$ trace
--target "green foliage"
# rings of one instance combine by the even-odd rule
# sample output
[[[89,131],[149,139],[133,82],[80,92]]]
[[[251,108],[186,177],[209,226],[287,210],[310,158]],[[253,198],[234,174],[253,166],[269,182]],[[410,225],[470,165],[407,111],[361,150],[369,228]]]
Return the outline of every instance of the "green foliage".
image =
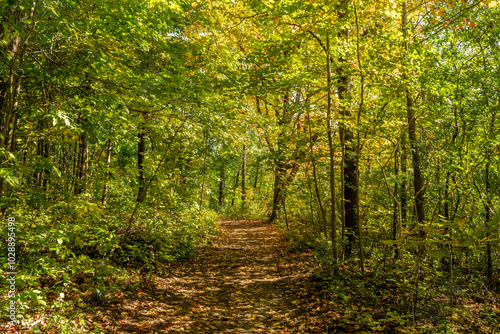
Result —
[[[289,252],[304,252],[312,250],[318,250],[318,255],[323,257],[324,253],[324,247],[325,239],[319,239],[312,234],[302,231],[291,229],[293,230],[284,231],[284,236],[288,241]]]
[[[33,210],[28,206],[19,206],[8,214],[16,217],[17,227],[17,257],[19,265],[16,285],[18,289],[18,308],[28,315],[33,310],[40,308],[51,308],[57,311],[44,329],[57,328],[61,330],[70,330],[68,319],[79,316],[78,310],[70,311],[77,303],[102,305],[113,301],[114,297],[122,288],[116,278],[127,275],[127,271],[140,269],[147,271],[155,270],[170,261],[191,258],[198,248],[208,243],[218,234],[217,214],[209,210],[198,211],[194,210],[180,212],[176,217],[156,216],[152,219],[151,212],[145,211],[141,217],[141,223],[127,230],[125,222],[103,210],[93,203],[78,199],[68,201],[60,202],[42,210]],[[8,299],[2,299],[0,306],[3,313],[7,308]],[[0,251],[7,253],[6,245],[4,242]],[[6,270],[7,263],[3,262],[2,269]]]

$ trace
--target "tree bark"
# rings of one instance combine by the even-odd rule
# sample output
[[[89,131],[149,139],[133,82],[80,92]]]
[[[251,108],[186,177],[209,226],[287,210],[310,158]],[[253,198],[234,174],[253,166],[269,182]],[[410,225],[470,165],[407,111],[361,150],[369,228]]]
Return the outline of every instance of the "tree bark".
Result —
[[[330,50],[330,44],[329,35],[327,34],[326,40],[327,50],[326,54],[327,72],[327,88],[328,92],[327,101],[327,132],[329,149],[330,167],[330,183],[331,205],[331,214],[330,218],[331,226],[332,255],[333,259],[333,266],[335,274],[338,270],[337,265],[337,244],[336,235],[337,231],[336,212],[336,203],[335,180],[335,155],[333,143],[333,134],[331,122],[332,114],[332,96],[331,73]]]
[[[317,177],[316,162],[314,157],[313,146],[313,141],[311,127],[311,123],[309,111],[307,109],[308,128],[309,132],[309,143],[311,158],[311,162],[313,170],[313,177],[315,188],[315,192],[321,214],[322,222],[321,226],[323,229],[323,231],[326,239],[327,235],[326,227],[327,225],[327,219],[325,211],[323,206],[318,183]]]
[[[87,140],[87,136],[85,132],[83,132],[80,134],[78,146],[78,156],[76,170],[76,177],[75,190],[74,195],[78,195],[82,193],[85,187],[85,181],[87,173],[88,147]]]
[[[400,185],[400,195],[401,217],[402,221],[401,222],[402,227],[407,225],[407,216],[408,218],[407,209],[407,183],[406,179],[407,171],[407,158],[406,137],[406,133],[403,133],[401,139],[400,162],[400,166],[401,172],[404,178]]]
[[[241,170],[239,169],[237,173],[235,182],[234,186],[233,190],[234,189],[233,195],[231,203],[231,207],[233,207],[235,199],[236,191],[239,181],[239,177]]]
[[[145,157],[145,143],[146,131],[143,123],[141,126],[138,135],[138,169],[139,173],[138,182],[139,184],[137,196],[137,202],[143,202],[146,196],[143,193],[146,181],[145,178],[144,155]]]
[[[407,115],[408,133],[409,142],[411,150],[413,174],[414,197],[415,205],[415,212],[417,220],[417,229],[420,237],[425,238],[425,233],[422,227],[425,220],[424,200],[423,179],[421,169],[420,150],[416,133],[416,116],[414,108],[413,96],[412,96],[409,85],[408,64],[405,64],[404,74],[406,102]],[[408,34],[406,26],[407,26],[407,7],[406,0],[403,4],[403,32],[405,41],[406,63],[408,62],[409,50]]]
[[[338,76],[338,96],[340,107],[340,111],[343,121],[339,126],[339,133],[343,143],[344,156],[343,167],[344,199],[343,197],[345,220],[345,232],[347,239],[345,247],[345,254],[349,256],[351,254],[357,228],[358,224],[357,207],[357,194],[358,190],[356,186],[357,182],[356,159],[356,148],[353,131],[347,123],[351,113],[350,108],[346,105],[349,103],[350,87],[350,78],[346,71],[349,65],[346,54],[338,59],[340,65],[337,70]],[[344,40],[347,46],[349,35],[348,29],[345,29],[338,33],[338,40]],[[346,16],[347,5],[348,1],[343,0],[343,10],[339,12],[339,18],[343,20]]]
[[[242,204],[244,205],[246,201],[246,178],[247,173],[246,166],[246,146],[244,143],[242,153],[242,195],[241,193]]]
[[[399,216],[400,207],[397,201],[398,193],[398,185],[395,181],[394,187],[393,210],[393,217],[392,234],[392,238],[395,242],[398,238],[398,234]],[[395,150],[394,167],[394,175],[397,177],[399,173],[398,156],[400,151],[398,145]],[[398,245],[394,245],[394,257],[397,258],[399,257],[399,249]]]
[[[0,147],[10,151],[14,148],[14,137],[17,124],[17,115],[18,101],[21,84],[22,73],[19,69],[24,61],[26,50],[25,46],[36,25],[34,19],[36,3],[33,3],[29,12],[22,8],[17,0],[11,5],[13,6],[2,8],[3,12],[4,22],[8,26],[9,24],[18,25],[23,18],[29,17],[32,21],[32,26],[28,29],[21,30],[9,40],[7,46],[0,47],[0,57],[6,58],[8,77],[7,81],[0,77]],[[6,182],[3,177],[0,180],[0,198],[4,197]],[[7,37],[2,34],[5,34],[7,29],[2,24],[0,38]],[[5,167],[11,163],[7,159],[0,163]]]
[[[219,190],[218,203],[219,213],[223,208],[224,200],[225,180],[225,163],[224,160],[221,164],[220,178],[219,185]]]
[[[112,143],[111,139],[108,139],[107,147],[106,164],[106,170],[104,188],[103,186],[102,204],[103,208],[107,203],[108,191],[108,187],[110,172],[110,167],[112,148]]]
[[[43,179],[42,186],[45,196],[47,196],[48,189],[48,185],[50,178],[50,171],[48,168],[44,168],[44,174]],[[50,144],[47,138],[45,138],[44,141],[43,149],[44,153],[43,155],[44,159],[44,163],[47,164],[50,162]]]
[[[202,211],[204,193],[205,189],[206,171],[206,163],[208,151],[209,143],[208,136],[206,136],[206,143],[204,155],[203,170],[202,184],[200,198],[199,210]]]
[[[257,164],[255,170],[256,170],[255,173],[256,173],[255,175],[253,187],[255,189],[257,189],[258,180],[259,174],[260,164],[261,163]]]

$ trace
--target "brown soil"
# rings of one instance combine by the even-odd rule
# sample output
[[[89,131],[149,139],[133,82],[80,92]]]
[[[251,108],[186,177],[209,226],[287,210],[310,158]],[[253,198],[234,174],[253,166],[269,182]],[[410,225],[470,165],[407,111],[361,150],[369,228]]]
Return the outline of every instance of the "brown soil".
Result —
[[[172,266],[168,274],[150,279],[123,299],[119,311],[115,309],[101,312],[92,316],[101,329],[113,333],[253,333],[327,333],[326,328],[321,328],[318,317],[325,314],[326,301],[320,300],[310,281],[310,272],[307,268],[312,262],[310,253],[287,253],[286,241],[271,224],[259,221],[229,220],[221,223],[221,233],[213,244],[202,249],[194,260]]]

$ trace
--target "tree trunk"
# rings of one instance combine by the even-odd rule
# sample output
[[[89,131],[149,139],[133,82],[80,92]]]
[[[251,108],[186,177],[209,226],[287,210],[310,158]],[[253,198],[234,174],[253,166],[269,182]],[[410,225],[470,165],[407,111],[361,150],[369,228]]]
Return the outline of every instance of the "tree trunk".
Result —
[[[407,113],[408,135],[412,158],[413,178],[414,191],[415,211],[417,222],[417,229],[420,237],[425,238],[425,233],[422,227],[425,220],[423,183],[423,179],[421,171],[420,150],[417,140],[416,129],[416,116],[413,103],[413,97],[410,91],[409,84],[409,78],[407,64],[405,64],[404,76],[405,84],[406,105]],[[406,26],[407,24],[407,14],[406,1],[403,4],[403,30],[405,42],[406,56],[407,58],[409,56],[409,51],[408,34]]]
[[[108,139],[107,151],[106,160],[106,170],[104,188],[103,186],[102,205],[103,207],[106,206],[107,202],[108,191],[108,187],[110,172],[110,167],[112,148],[112,143],[111,139]]]
[[[243,147],[242,156],[242,195],[241,193],[242,204],[244,205],[246,201],[246,173],[247,175],[246,166],[246,146],[244,143]]]
[[[321,226],[323,229],[323,231],[326,239],[327,235],[326,227],[327,225],[327,219],[325,211],[323,206],[318,183],[317,177],[316,162],[314,157],[313,146],[313,141],[311,127],[311,123],[310,119],[309,110],[307,110],[308,127],[309,133],[309,143],[311,158],[311,162],[313,170],[313,177],[315,188],[315,192],[321,214],[322,222]]]
[[[76,170],[76,179],[75,190],[74,195],[78,195],[82,193],[85,187],[85,181],[87,172],[88,148],[86,134],[84,131],[79,137],[78,150],[78,156]]]
[[[206,145],[204,154],[203,171],[202,184],[200,198],[199,210],[202,211],[204,193],[205,189],[206,169],[206,163],[208,151],[209,142],[208,139],[208,135],[206,138]]]
[[[490,231],[491,227],[490,225],[492,217],[491,216],[491,211],[493,207],[490,194],[491,189],[490,180],[490,159],[488,155],[488,160],[486,164],[485,171],[485,186],[486,190],[485,213],[485,227],[487,231],[486,234],[487,241],[486,248],[487,272],[488,283],[491,287],[493,280],[492,257],[491,243],[489,239],[490,239],[491,235]],[[492,152],[488,152],[489,156]]]
[[[139,184],[137,196],[137,202],[143,202],[147,194],[143,194],[144,189],[146,181],[145,178],[144,157],[145,155],[145,142],[146,132],[143,124],[142,123],[138,135],[138,167],[139,175],[138,182]]]
[[[257,189],[258,179],[259,175],[260,163],[256,165],[255,175],[253,187],[255,189]]]
[[[392,238],[395,242],[398,238],[399,211],[400,209],[397,201],[398,193],[398,185],[395,181],[394,188],[393,211]],[[394,167],[394,173],[397,179],[399,172],[398,157],[399,153],[399,149],[397,146],[395,150]],[[394,257],[397,258],[399,257],[399,247],[395,243],[394,248]]]
[[[234,186],[233,199],[232,197],[231,207],[233,207],[235,199],[236,194],[236,190],[239,182],[239,178],[240,172],[242,170],[238,170],[236,177],[235,183]]]
[[[338,98],[340,106],[340,111],[343,121],[339,126],[339,134],[343,141],[344,156],[343,167],[344,187],[343,191],[344,199],[343,197],[345,220],[345,233],[347,238],[345,248],[345,254],[349,256],[351,254],[357,228],[358,224],[357,209],[357,195],[356,148],[353,131],[347,123],[351,113],[350,108],[348,107],[350,91],[350,78],[347,70],[350,65],[347,59],[347,55],[344,55],[338,59],[340,65],[337,70],[338,74]],[[338,34],[338,39],[343,41],[348,44],[349,31],[345,29]],[[345,12],[348,8],[344,8],[339,14],[339,19],[344,19],[346,16]],[[347,0],[343,1],[343,7],[347,7]]]
[[[224,199],[225,178],[225,162],[223,161],[221,165],[220,177],[219,186],[219,195],[218,202],[219,212],[223,209]]]
[[[44,168],[44,173],[42,186],[45,196],[47,197],[49,178],[50,180],[50,170],[46,168]],[[48,164],[50,159],[50,144],[47,138],[45,138],[44,141],[43,149],[44,153],[43,155],[45,164]]]
[[[22,38],[18,35],[11,39],[8,44],[6,50],[2,50],[1,55],[8,54],[12,57],[9,66],[9,76],[8,81],[4,82],[1,78],[0,85],[0,120],[1,124],[0,131],[0,147],[9,151],[14,142],[14,125],[16,124],[17,114],[18,100],[21,84],[21,75],[16,77],[16,67],[23,62],[24,54],[20,44]],[[12,11],[8,9],[7,17],[11,15],[14,21],[17,25],[23,16],[23,12],[17,7]],[[6,183],[5,179],[1,176],[0,181],[0,198],[4,197]],[[7,159],[1,163],[5,166],[11,165]]]
[[[276,166],[274,182],[273,197],[273,203],[271,215],[270,214],[269,220],[270,222],[274,222],[276,220],[279,207],[279,205],[282,201],[281,196],[281,183],[280,178],[282,177],[281,174],[280,165]]]
[[[360,125],[360,119],[364,106],[364,71],[363,66],[361,61],[361,57],[359,41],[359,31],[360,31],[356,4],[354,2],[354,10],[356,26],[356,50],[358,63],[360,74],[360,97],[356,123],[357,132],[356,157],[356,185],[355,183],[356,191],[356,215],[358,218],[357,225],[358,239],[360,262],[360,267],[361,273],[364,273],[364,254],[363,250],[362,229],[362,221],[359,219],[360,215],[359,185],[360,181],[359,173],[360,159],[361,154],[360,133],[359,127]]]
[[[328,98],[327,105],[327,132],[329,149],[330,167],[330,183],[331,205],[331,215],[330,219],[331,225],[331,230],[332,252],[334,273],[338,272],[337,263],[337,247],[336,234],[337,230],[336,213],[336,203],[335,180],[335,155],[333,143],[333,134],[331,122],[332,114],[332,96],[331,73],[330,50],[330,43],[329,36],[328,33],[326,38],[327,50],[326,54],[327,72],[327,80]]]
[[[486,194],[485,209],[485,220],[486,236],[487,240],[486,249],[487,273],[488,283],[491,287],[493,283],[493,271],[491,241],[490,242],[491,232],[491,225],[493,205],[491,197],[491,192],[492,190],[490,180],[491,156],[493,153],[493,148],[487,147],[485,151],[486,155],[485,178],[485,190]],[[490,108],[490,103],[486,88],[482,85],[482,91],[485,97],[487,110],[491,110],[492,114],[488,132],[488,137],[491,137],[495,130],[496,118],[497,112],[496,108]],[[484,51],[482,45],[480,44],[482,56],[482,61],[485,69],[488,65],[485,59]]]
[[[407,184],[406,180],[407,170],[407,162],[406,158],[407,154],[406,141],[406,133],[403,133],[401,139],[400,162],[400,166],[401,172],[403,176],[403,180],[400,185],[400,195],[401,217],[402,220],[401,225],[403,226],[407,226],[407,216],[408,218],[407,209]]]

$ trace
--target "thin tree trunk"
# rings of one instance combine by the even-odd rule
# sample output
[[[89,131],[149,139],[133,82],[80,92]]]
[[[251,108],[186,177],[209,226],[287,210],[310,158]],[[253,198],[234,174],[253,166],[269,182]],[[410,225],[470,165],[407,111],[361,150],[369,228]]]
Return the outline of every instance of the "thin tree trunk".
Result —
[[[149,182],[145,185],[144,190],[144,194],[140,197],[144,197],[149,187],[154,179],[156,178],[157,174],[165,159],[175,138],[186,122],[188,118],[186,116],[181,124],[177,127],[173,135],[167,143],[166,147],[160,160],[157,166],[149,180]],[[143,198],[140,198],[136,203],[133,211],[128,220],[126,230],[123,237],[126,237],[133,223],[135,215]]]
[[[72,171],[73,178],[72,187],[72,191],[74,194],[76,193],[78,176],[77,168],[78,158],[78,142],[76,142],[74,143],[73,152]]]
[[[236,191],[239,181],[239,177],[240,173],[241,170],[238,170],[236,177],[236,180],[235,180],[233,196],[231,203],[231,207],[233,207],[235,201]]]
[[[280,196],[281,188],[280,184],[281,172],[280,163],[277,164],[275,171],[273,195],[273,205],[271,214],[269,218],[269,222],[273,222],[276,220],[277,216],[278,207],[281,199]]]
[[[405,53],[403,68],[403,77],[405,88],[407,116],[408,132],[409,143],[411,150],[413,174],[414,197],[416,220],[416,226],[420,239],[424,240],[426,236],[424,231],[421,227],[423,226],[425,219],[423,188],[423,182],[420,163],[419,148],[417,141],[416,130],[416,116],[413,104],[413,97],[410,90],[409,77],[409,48],[407,24],[407,1],[405,0],[403,2],[402,25]],[[422,245],[418,245],[418,254],[416,260],[416,270],[413,300],[413,317],[415,322],[416,307],[418,303],[418,288],[420,280],[421,269],[421,265],[425,249]]]
[[[206,145],[204,154],[203,173],[202,184],[200,198],[199,210],[202,211],[204,193],[205,189],[206,170],[206,162],[208,151],[209,142],[208,139],[208,135],[206,138]]]
[[[46,168],[44,168],[44,173],[42,186],[45,196],[47,196],[48,190],[48,185],[50,178],[50,170]],[[45,138],[44,141],[43,150],[44,154],[43,156],[45,160],[45,164],[49,164],[50,154],[50,146],[49,142],[47,138]]]
[[[398,234],[399,214],[400,208],[397,201],[398,193],[398,186],[397,181],[394,185],[393,211],[393,219],[392,234],[392,238],[395,242],[398,238]],[[394,166],[394,173],[397,179],[399,173],[399,169],[398,160],[399,150],[397,146],[395,151]],[[394,245],[394,257],[397,258],[399,257],[399,249],[398,245]]]
[[[327,70],[327,82],[328,90],[327,113],[327,132],[329,149],[330,163],[330,183],[331,205],[331,218],[330,216],[331,228],[332,254],[333,258],[333,269],[336,274],[338,270],[337,265],[337,245],[336,234],[337,230],[336,213],[335,170],[335,155],[333,143],[333,134],[331,122],[332,114],[332,96],[331,73],[330,50],[330,42],[328,32],[326,39],[327,50],[326,54]]]
[[[310,175],[306,172],[308,186],[309,194],[309,200],[310,216],[310,220],[312,227],[312,231],[315,235],[316,231],[316,226],[314,218],[313,199],[313,195],[312,191]]]
[[[416,116],[413,103],[413,97],[410,91],[408,69],[408,64],[405,64],[404,76],[405,82],[406,105],[407,113],[408,135],[412,158],[414,194],[415,206],[415,212],[417,220],[417,229],[420,237],[425,238],[425,233],[422,227],[425,220],[424,200],[423,183],[423,179],[421,170],[420,149],[417,141],[416,128]],[[408,57],[409,55],[409,47],[407,27],[407,6],[406,1],[403,4],[403,30],[405,43],[406,57]],[[406,63],[409,60],[406,58]]]
[[[218,204],[219,212],[223,209],[224,199],[225,179],[225,162],[224,160],[221,164],[220,178],[219,185],[219,191]]]
[[[401,221],[402,226],[407,226],[407,216],[408,218],[407,209],[407,183],[406,179],[407,171],[407,162],[406,158],[407,154],[406,141],[406,134],[404,133],[401,139],[400,164],[401,173],[403,176],[403,180],[400,185],[400,201],[401,209],[402,223]]]
[[[287,213],[286,208],[286,196],[284,196],[280,199],[282,199],[282,204],[285,218],[286,228],[287,226],[287,231],[289,231],[289,226]]]
[[[485,190],[486,194],[485,209],[485,223],[487,243],[486,246],[487,273],[488,283],[491,287],[493,283],[493,275],[492,252],[490,239],[491,235],[491,225],[493,205],[491,197],[491,185],[490,180],[491,156],[494,150],[490,147],[486,147],[486,153],[487,159],[485,169]],[[497,112],[495,107],[492,112],[492,114],[488,134],[488,138],[494,132]],[[490,103],[486,88],[482,85],[482,91],[485,97],[487,109],[490,110]],[[486,68],[488,65],[486,62],[482,45],[480,44],[482,55],[483,66]]]
[[[106,164],[106,170],[104,188],[103,186],[102,204],[103,208],[107,203],[108,191],[108,187],[110,172],[110,167],[112,148],[112,140],[108,139],[107,147]]]
[[[341,160],[340,169],[341,173],[340,177],[341,183],[340,195],[341,199],[341,204],[340,208],[341,212],[341,241],[342,257],[342,261],[344,261],[346,253],[346,243],[345,239],[346,231],[345,208],[346,210],[345,201],[345,173],[344,175],[345,169],[345,134],[343,130],[339,128],[340,135],[341,153]],[[345,122],[345,117],[341,114],[342,119],[340,120],[343,125]]]
[[[256,189],[257,189],[258,179],[259,175],[260,163],[256,165],[256,172],[254,180],[253,188]]]
[[[244,143],[243,147],[242,158],[242,195],[241,193],[242,204],[244,205],[246,201],[246,173],[247,175],[246,166],[246,146]]]
[[[139,184],[137,196],[137,202],[140,202],[144,200],[146,196],[143,193],[146,181],[145,176],[144,158],[145,154],[145,139],[146,135],[144,125],[142,123],[138,135],[138,167],[139,175],[138,182]]]
[[[321,215],[322,221],[322,225],[325,237],[326,239],[327,235],[326,229],[327,223],[327,219],[325,211],[323,206],[318,184],[317,175],[316,164],[313,151],[313,144],[311,126],[311,122],[310,117],[309,110],[307,110],[308,125],[309,135],[309,144],[311,157],[311,161],[313,169],[313,176],[316,196]]]
[[[360,130],[359,130],[361,114],[364,106],[364,72],[361,60],[359,41],[359,24],[358,20],[357,7],[354,3],[354,7],[356,26],[356,43],[357,57],[360,74],[360,100],[357,115],[357,119],[356,123],[357,133],[356,156],[356,216],[358,217],[357,228],[359,244],[360,264],[360,268],[362,273],[364,273],[364,256],[363,251],[362,228],[362,222],[359,218],[360,216],[359,185],[360,181],[359,172],[361,148],[360,139]]]
[[[264,177],[264,161],[261,165],[261,173],[260,171],[261,176],[260,178],[258,191],[259,195],[260,196],[262,188],[262,185]]]
[[[84,131],[79,137],[78,150],[78,155],[76,173],[75,195],[78,195],[82,193],[85,187],[85,182],[87,171],[88,149],[86,134]]]
[[[490,194],[491,189],[490,180],[490,159],[488,156],[488,160],[486,164],[485,171],[485,186],[486,190],[485,213],[485,226],[487,231],[486,234],[487,241],[486,246],[487,271],[488,284],[491,286],[493,281],[492,254],[490,238],[491,234],[490,230],[491,228],[490,224],[492,219],[491,215],[491,211],[493,207]],[[491,151],[487,153],[491,156]]]

